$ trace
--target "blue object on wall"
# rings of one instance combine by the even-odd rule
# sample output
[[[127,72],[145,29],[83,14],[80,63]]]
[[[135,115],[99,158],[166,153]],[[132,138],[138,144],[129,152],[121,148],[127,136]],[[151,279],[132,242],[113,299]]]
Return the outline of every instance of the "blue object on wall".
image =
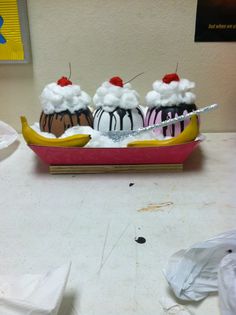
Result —
[[[6,42],[6,40],[2,34],[0,32],[0,44],[5,44]],[[0,16],[0,30],[4,22],[4,18],[3,20],[2,16]]]

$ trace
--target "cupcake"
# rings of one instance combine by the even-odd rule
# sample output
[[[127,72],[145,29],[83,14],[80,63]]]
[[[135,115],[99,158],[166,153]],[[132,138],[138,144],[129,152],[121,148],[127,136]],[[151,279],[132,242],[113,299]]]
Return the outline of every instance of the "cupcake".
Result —
[[[40,118],[40,130],[44,132],[48,132],[53,134],[57,137],[61,136],[67,129],[77,125],[84,126],[93,126],[93,117],[91,112],[88,106],[91,101],[90,97],[86,92],[82,91],[79,85],[72,84],[70,80],[65,77],[63,77],[56,82],[58,83],[51,83],[45,86],[40,97],[42,105],[42,112]]]
[[[123,83],[123,80],[119,77],[113,77],[108,81],[104,82],[97,90],[95,96],[94,94],[93,101],[96,109],[94,112],[94,129],[101,131],[111,131],[130,130],[134,130],[140,127],[144,127],[144,117],[143,112],[139,104],[139,96],[137,92],[133,90],[130,83]]]
[[[197,109],[195,103],[196,95],[190,91],[195,87],[195,83],[190,81],[186,79],[180,79],[176,73],[172,73],[164,76],[162,80],[158,80],[154,82],[152,86],[153,90],[147,93],[146,98],[146,102],[148,109],[145,118],[145,126],[156,124],[169,119],[174,118],[179,116],[190,112]],[[174,137],[183,131],[185,127],[189,124],[189,119],[184,120],[175,124],[155,129],[154,131],[157,135]]]

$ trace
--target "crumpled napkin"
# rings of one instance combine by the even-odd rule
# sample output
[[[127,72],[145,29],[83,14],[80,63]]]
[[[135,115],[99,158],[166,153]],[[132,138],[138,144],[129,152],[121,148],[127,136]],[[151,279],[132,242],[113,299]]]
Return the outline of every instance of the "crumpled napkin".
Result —
[[[218,277],[218,287],[219,295],[220,307],[222,315],[235,315],[236,313],[236,254],[232,253],[224,257],[220,264],[219,268]]]
[[[198,301],[206,297],[209,293],[218,291],[218,271],[221,260],[232,251],[232,252],[236,252],[236,229],[219,235],[203,242],[194,245],[186,250],[181,250],[174,254],[169,260],[167,267],[164,271],[164,274],[170,286],[178,298],[185,300],[191,300]]]
[[[0,149],[3,149],[7,147],[15,141],[18,137],[18,135],[16,131],[10,126],[2,121],[0,121]]]
[[[70,264],[67,264],[41,275],[35,275],[27,274],[20,276],[0,276],[0,315],[56,315],[60,306],[70,270]]]

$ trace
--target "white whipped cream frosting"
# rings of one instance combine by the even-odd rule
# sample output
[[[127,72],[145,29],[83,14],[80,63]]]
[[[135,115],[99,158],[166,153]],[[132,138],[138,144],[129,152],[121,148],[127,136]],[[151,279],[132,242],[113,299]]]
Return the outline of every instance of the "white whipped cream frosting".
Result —
[[[125,109],[131,109],[136,108],[139,104],[139,94],[134,90],[132,88],[131,84],[128,83],[123,86],[124,87],[116,86],[107,81],[106,81],[97,89],[96,93],[93,98],[93,102],[96,108],[102,107],[105,111],[110,112],[114,110],[118,107]]]
[[[45,114],[58,113],[63,111],[68,110],[72,113],[78,110],[82,109],[86,109],[89,104],[90,104],[91,100],[90,96],[86,92],[82,91],[79,85],[68,85],[63,87],[55,83],[51,83],[46,85],[42,92],[40,98],[43,110]]]
[[[149,91],[146,96],[146,102],[147,106],[151,107],[156,106],[167,106],[178,105],[182,103],[191,104],[195,103],[196,98],[195,94],[190,91],[195,87],[195,83],[190,81],[186,79],[180,79],[180,81],[173,81],[169,83],[169,84],[159,80],[155,81],[152,86],[153,90]]]

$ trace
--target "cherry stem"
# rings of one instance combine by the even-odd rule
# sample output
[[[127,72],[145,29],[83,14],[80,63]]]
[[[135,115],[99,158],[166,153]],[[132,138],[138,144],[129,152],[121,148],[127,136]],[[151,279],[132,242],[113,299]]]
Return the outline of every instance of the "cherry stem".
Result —
[[[69,75],[68,79],[72,78],[71,77],[71,62],[69,62]]]
[[[124,83],[125,84],[126,84],[132,81],[139,76],[145,73],[146,72],[142,72],[138,74],[133,77]]]
[[[177,62],[176,66],[175,73],[177,73],[178,69],[179,62]]]

